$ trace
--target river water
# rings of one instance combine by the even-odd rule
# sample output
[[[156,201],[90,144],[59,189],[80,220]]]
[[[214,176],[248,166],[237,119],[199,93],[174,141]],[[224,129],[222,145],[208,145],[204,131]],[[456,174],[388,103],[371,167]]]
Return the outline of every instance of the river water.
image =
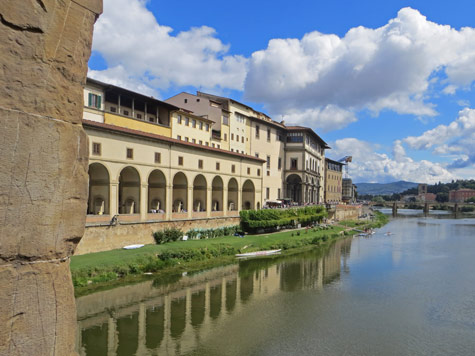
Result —
[[[344,355],[475,355],[475,219],[454,219],[441,214],[424,217],[409,211],[400,211],[403,215],[394,219],[370,238],[358,237],[340,240],[323,250],[314,250],[294,255],[241,261],[236,264],[174,278],[168,281],[151,280],[77,298],[78,323],[77,348],[80,355]]]

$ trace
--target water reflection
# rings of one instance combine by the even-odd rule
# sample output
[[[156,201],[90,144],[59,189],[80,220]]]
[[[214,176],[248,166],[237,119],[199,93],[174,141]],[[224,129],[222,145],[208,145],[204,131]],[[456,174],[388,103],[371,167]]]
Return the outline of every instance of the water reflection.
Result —
[[[193,275],[185,276],[173,283],[160,283],[151,281],[131,286],[126,286],[77,298],[78,324],[77,348],[80,355],[171,355],[189,352],[199,346],[201,340],[212,334],[236,314],[244,312],[253,301],[265,299],[279,292],[293,292],[301,290],[316,290],[340,278],[342,260],[344,271],[349,272],[345,261],[351,250],[351,239],[336,241],[324,251],[315,250],[293,256],[284,256],[254,260],[240,261],[239,264],[218,268]]]

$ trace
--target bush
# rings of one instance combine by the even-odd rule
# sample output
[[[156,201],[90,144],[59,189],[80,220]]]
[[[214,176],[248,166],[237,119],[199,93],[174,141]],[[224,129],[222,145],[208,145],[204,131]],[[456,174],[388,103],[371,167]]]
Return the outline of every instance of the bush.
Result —
[[[200,228],[188,230],[186,234],[189,239],[206,239],[227,236],[231,236],[238,231],[240,225],[236,225],[232,226],[229,226],[212,229],[204,229]]]
[[[283,226],[295,226],[299,223],[304,226],[312,225],[313,223],[320,222],[327,216],[327,210],[322,206],[314,206],[310,207],[307,207],[295,209],[275,209],[253,210],[240,211],[241,223],[241,227],[244,231],[254,233],[260,229],[269,230],[274,230]]]
[[[156,231],[153,235],[154,238],[157,244],[163,244],[169,242],[180,240],[181,240],[183,236],[183,232],[181,230],[174,228],[169,228],[171,229],[166,229],[162,231]]]

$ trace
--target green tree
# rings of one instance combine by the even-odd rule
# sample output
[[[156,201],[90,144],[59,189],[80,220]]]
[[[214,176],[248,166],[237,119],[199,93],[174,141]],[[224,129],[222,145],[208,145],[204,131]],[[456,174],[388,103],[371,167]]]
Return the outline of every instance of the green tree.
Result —
[[[436,197],[436,201],[440,203],[448,202],[449,200],[449,194],[445,192],[439,192],[441,193],[437,193]]]

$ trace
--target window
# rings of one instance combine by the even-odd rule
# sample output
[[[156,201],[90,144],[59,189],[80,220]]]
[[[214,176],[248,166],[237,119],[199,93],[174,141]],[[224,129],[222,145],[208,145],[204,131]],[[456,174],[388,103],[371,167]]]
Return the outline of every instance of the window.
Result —
[[[260,129],[259,125],[256,125],[255,132],[255,137],[258,138],[259,138],[260,134]]]
[[[142,119],[142,114],[138,113],[136,115],[137,119]]]
[[[189,138],[187,137],[185,137],[185,142],[189,142]]]
[[[203,160],[199,159],[198,162],[198,167],[199,169],[203,169]]]
[[[212,147],[215,148],[215,143],[212,143]]]
[[[200,98],[198,98],[197,97],[196,102],[200,102]]]
[[[151,116],[149,118],[149,122],[155,122],[155,118]]]
[[[259,158],[259,153],[256,152],[255,155],[256,158]]]
[[[267,176],[270,176],[270,171],[268,169],[267,174]]]
[[[189,126],[189,118],[187,117],[185,117],[185,125],[188,126]]]
[[[236,135],[236,141],[239,142],[239,135]]]
[[[220,169],[220,163],[218,162],[216,162],[216,170],[219,171]]]
[[[267,141],[270,142],[271,140],[271,130],[269,127],[267,130]]]
[[[154,159],[155,163],[161,163],[161,153],[157,152],[155,152],[155,155]]]
[[[205,125],[205,130],[208,131],[209,131],[210,125],[208,124]]]
[[[178,164],[179,166],[183,166],[183,158],[184,157],[180,156],[178,158]]]
[[[268,154],[267,159],[267,168],[270,169],[270,162],[271,158]]]
[[[227,141],[227,135],[228,134],[224,133],[224,141]]]
[[[231,172],[234,173],[235,173],[235,167],[234,163],[231,167]]]
[[[203,128],[203,122],[199,122],[199,129],[202,130]]]
[[[260,169],[257,169],[257,175],[260,176],[260,171],[261,173]]]
[[[303,141],[303,135],[304,134],[300,133],[290,132],[292,133],[288,133],[287,138],[287,142],[292,143],[302,143]]]
[[[296,158],[291,158],[291,169],[296,170],[298,166],[298,159]]]
[[[99,109],[101,109],[101,95],[93,94],[94,93],[89,93],[88,96],[88,105],[89,107],[93,107]]]
[[[203,141],[201,140],[199,140],[199,144],[202,145],[203,143]]]
[[[236,121],[241,123],[245,123],[245,116],[236,112],[235,114],[236,120]]]
[[[116,107],[112,107],[111,105],[110,110],[111,112],[116,113],[117,110]]]
[[[234,152],[234,149],[231,148],[231,152]]]
[[[278,188],[278,199],[282,198],[281,197],[281,190],[282,189]]]
[[[181,135],[177,135],[177,139],[180,140],[181,140]]]
[[[193,138],[192,141],[192,143],[196,144],[194,143],[196,143],[196,139]]]
[[[234,140],[234,133],[231,133],[231,140]]]
[[[125,116],[129,116],[129,111],[128,110],[124,110],[123,113]]]
[[[280,156],[278,159],[278,169],[281,170],[282,166],[282,159]]]
[[[220,145],[218,143],[217,148],[220,149]]]
[[[101,145],[102,144],[93,142],[92,147],[92,153],[93,155],[97,155],[100,156],[101,154]]]
[[[266,189],[266,199],[269,199],[270,195],[270,189],[268,186]]]
[[[208,146],[209,146],[209,142],[205,142],[205,145]]]
[[[244,143],[244,137],[242,135],[241,140],[241,142]]]
[[[189,102],[188,101],[185,97],[184,102],[185,103]]]
[[[126,151],[126,158],[129,159],[133,159],[133,149],[131,148],[127,148]]]
[[[192,127],[195,128],[196,128],[196,120],[194,119],[192,119]]]
[[[247,174],[250,175],[251,170],[249,166],[247,169]]]
[[[229,116],[226,114],[227,115],[223,114],[222,119],[223,124],[225,125],[229,125]]]
[[[182,123],[182,119],[181,115],[178,115],[177,118],[177,123],[180,124]]]

